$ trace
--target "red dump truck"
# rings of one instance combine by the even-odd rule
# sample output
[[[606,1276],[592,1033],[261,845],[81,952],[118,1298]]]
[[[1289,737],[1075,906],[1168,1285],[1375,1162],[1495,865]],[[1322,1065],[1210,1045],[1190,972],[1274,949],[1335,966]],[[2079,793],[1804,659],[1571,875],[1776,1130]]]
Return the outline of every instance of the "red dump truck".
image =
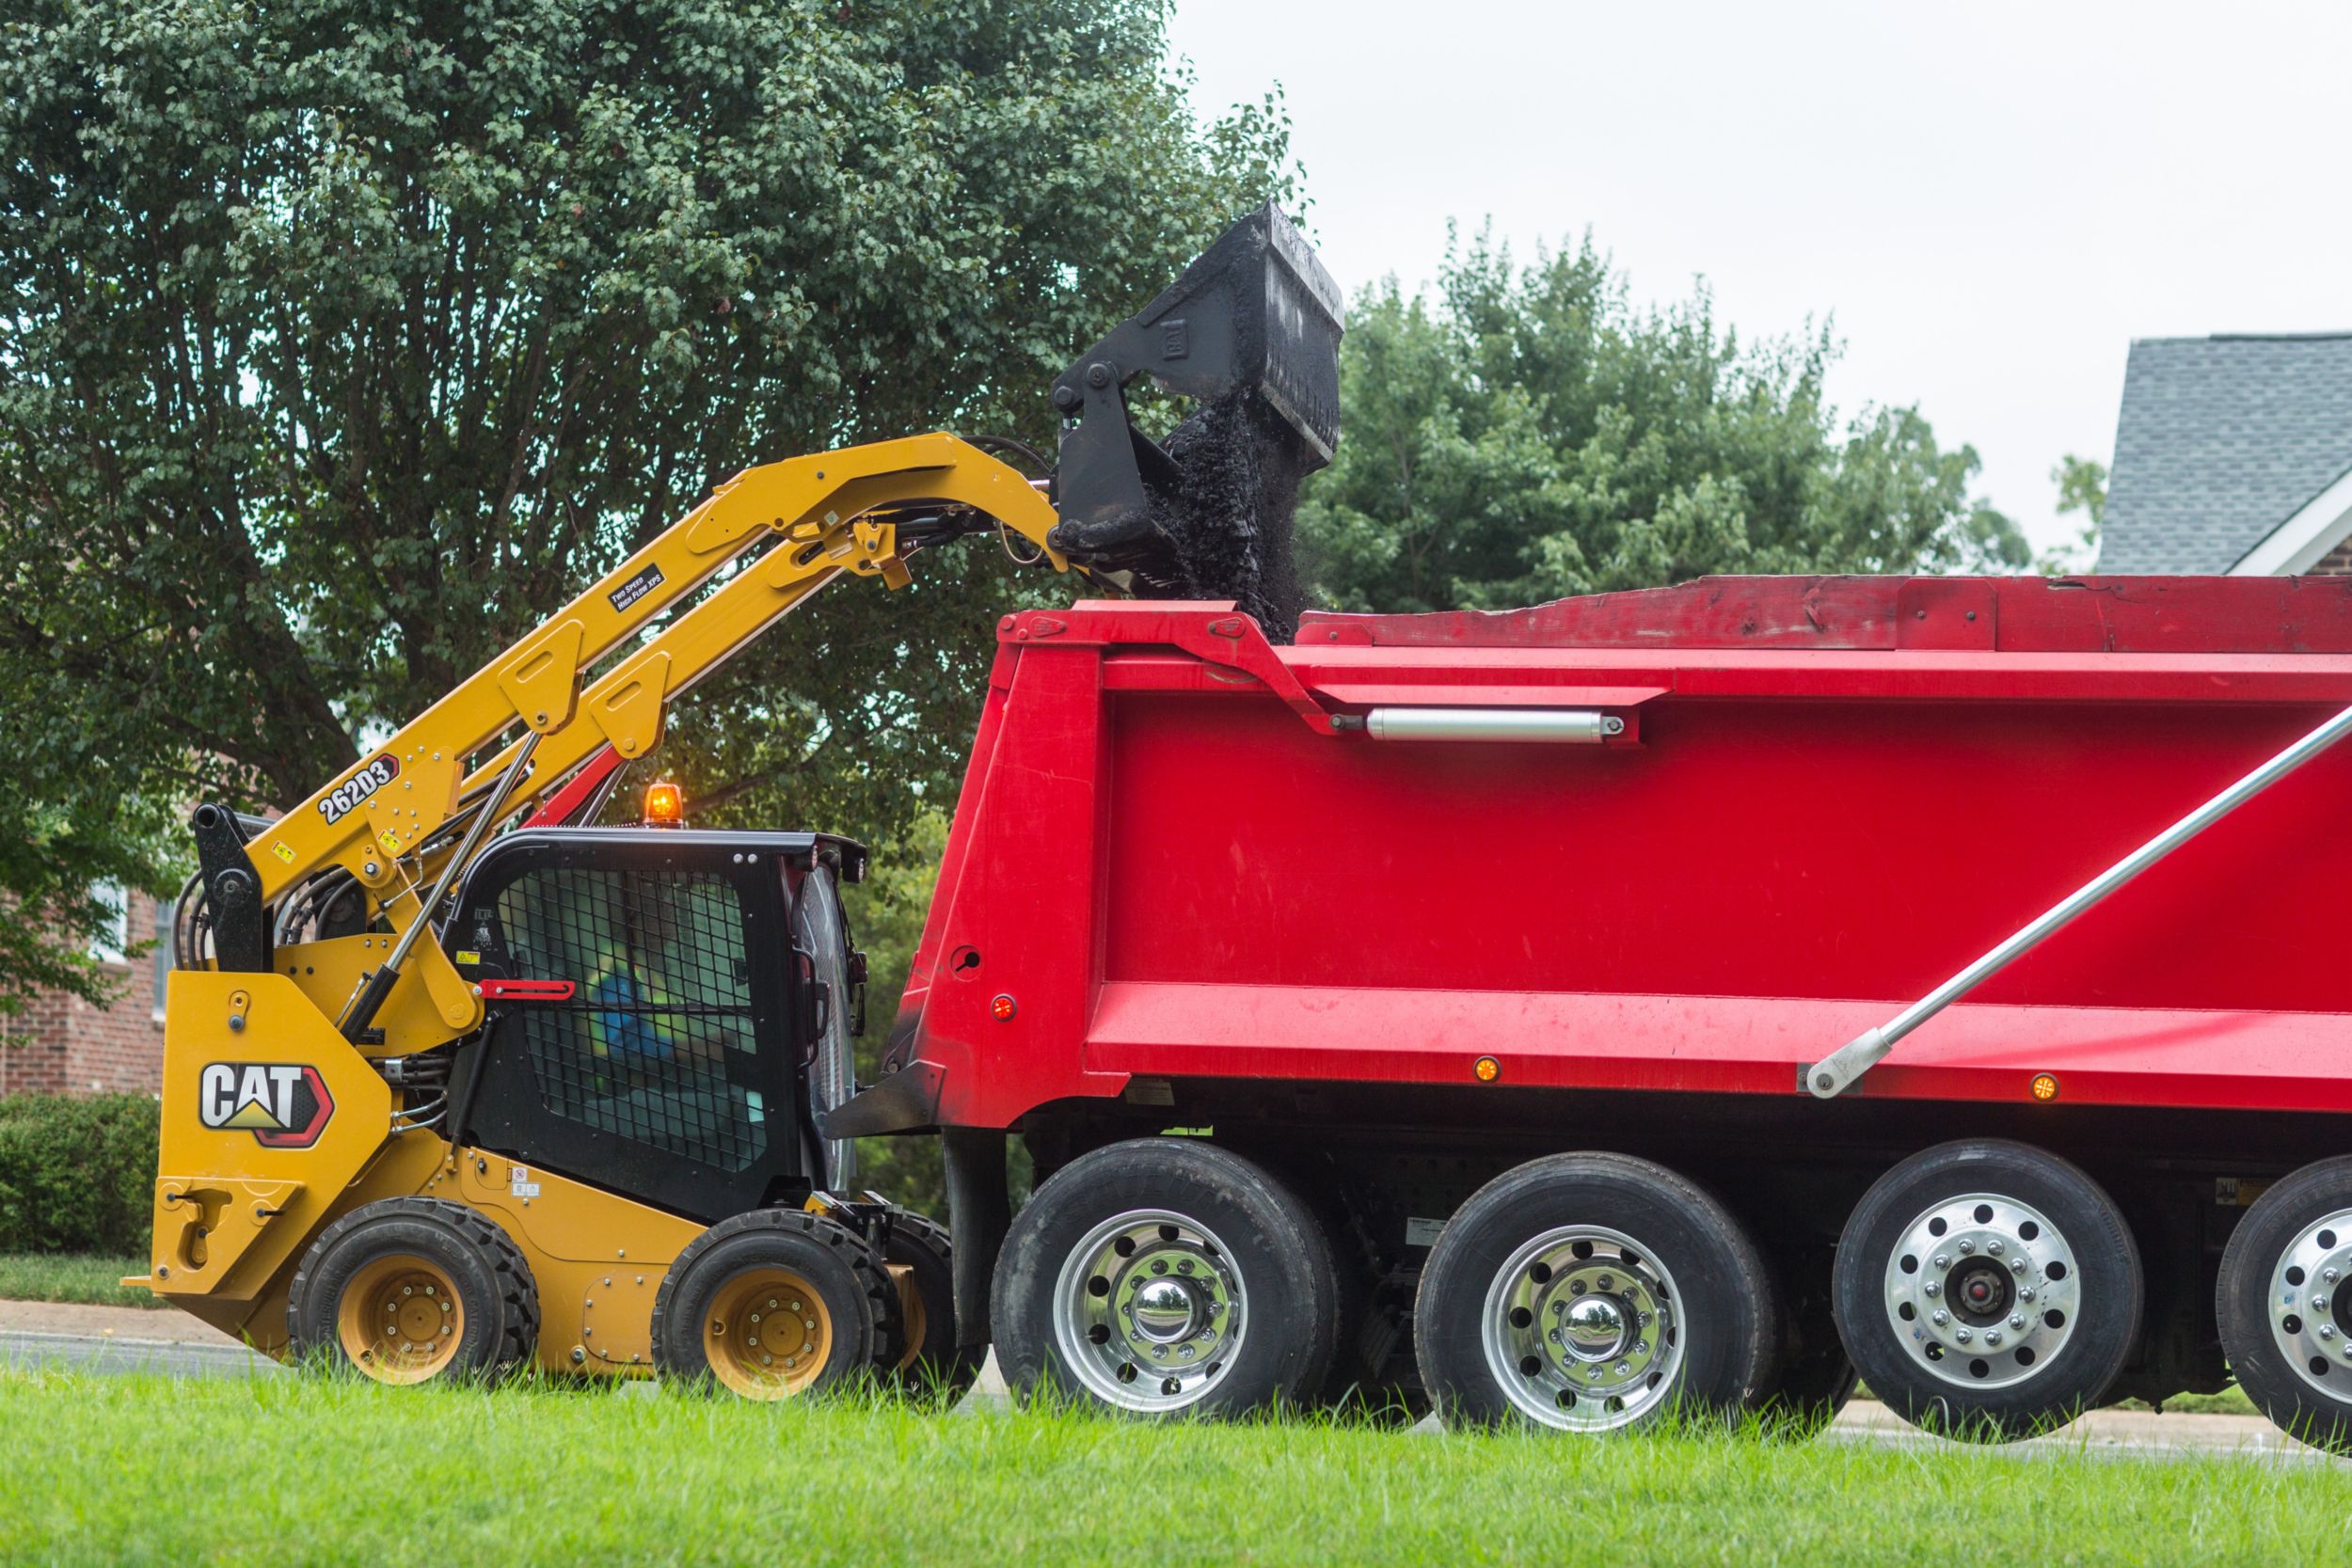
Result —
[[[2352,1430],[2352,963],[2351,749],[2352,579],[1719,578],[1498,613],[1306,617],[1288,646],[1222,604],[1096,602],[1008,616],[928,925],[879,1082],[832,1114],[826,1135],[946,1130],[961,1335],[993,1342],[1016,1386],[1048,1380],[1131,1411],[1216,1410],[1355,1387],[1568,1429],[1613,1429],[1681,1407],[1830,1411],[1862,1376],[1915,1422],[2007,1437],[2103,1402],[2243,1386],[2283,1424],[2339,1447]],[[1034,1157],[1035,1194],[1010,1216],[1006,1134]]]

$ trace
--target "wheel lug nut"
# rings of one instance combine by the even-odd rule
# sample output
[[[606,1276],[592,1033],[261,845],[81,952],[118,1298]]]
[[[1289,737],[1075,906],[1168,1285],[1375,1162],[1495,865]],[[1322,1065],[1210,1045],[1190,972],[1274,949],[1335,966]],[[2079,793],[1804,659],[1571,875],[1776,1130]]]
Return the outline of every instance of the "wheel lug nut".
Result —
[[[2323,1281],[2331,1285],[2339,1279],[2339,1271],[2331,1267],[2322,1270],[2322,1277]]]
[[[2329,1303],[2329,1298],[2324,1294],[2312,1297],[2312,1308],[2316,1311],[2324,1311],[2328,1309]]]
[[[1975,1243],[1972,1240],[1964,1238],[1956,1243],[1956,1250],[1963,1256],[1967,1256],[1973,1254],[1975,1250]]]
[[[1940,1297],[1941,1289],[1940,1284],[1931,1280],[1923,1285],[1922,1290],[1924,1294],[1931,1298]]]
[[[1948,1255],[1938,1254],[1932,1259],[1932,1266],[1940,1271],[1950,1267],[1950,1259]]]
[[[1597,1287],[1601,1290],[1606,1291],[1613,1287],[1613,1276],[1606,1275],[1601,1275],[1597,1281]]]
[[[1997,1347],[2002,1341],[2002,1336],[1999,1330],[1988,1330],[1985,1336],[1985,1341],[1988,1347]]]
[[[1993,1238],[1986,1243],[1985,1249],[1988,1254],[1996,1256],[2001,1254],[2005,1249],[2003,1241],[1998,1238]]]
[[[2036,1297],[2036,1289],[2030,1286],[2020,1288],[2019,1296],[2022,1301],[2031,1303]]]
[[[2026,1326],[2026,1318],[2021,1314],[2012,1314],[2008,1321],[2010,1328],[2013,1330],[2023,1330]]]
[[[1949,1318],[1947,1313],[1940,1309],[1931,1313],[1931,1320],[1933,1324],[1940,1327],[1948,1323]]]
[[[2027,1261],[2022,1255],[2012,1259],[2010,1265],[2013,1273],[2023,1275],[2026,1271],[2028,1266]]]
[[[2317,1328],[2318,1336],[2324,1339],[2333,1338],[2336,1331],[2333,1324],[2328,1323],[2321,1323]]]
[[[1960,1343],[1969,1343],[1973,1336],[1971,1330],[1964,1326],[1955,1328],[1955,1338]]]

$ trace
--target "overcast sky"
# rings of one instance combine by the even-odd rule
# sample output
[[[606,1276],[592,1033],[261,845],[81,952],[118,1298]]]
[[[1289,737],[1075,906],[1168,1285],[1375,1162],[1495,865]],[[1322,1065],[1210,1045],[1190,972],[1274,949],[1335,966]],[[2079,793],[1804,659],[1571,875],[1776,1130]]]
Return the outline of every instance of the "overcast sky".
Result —
[[[1285,4],[1279,0],[1177,0],[1174,44],[1196,67],[1203,112],[1283,86],[1326,263],[1347,291],[1390,272],[1410,286],[1435,277],[1449,217],[1471,230],[1486,218],[1521,251],[1590,229],[1627,271],[1637,301],[1677,299],[1704,274],[1724,320],[1747,334],[1798,332],[1807,317],[1832,315],[1848,353],[1830,388],[1841,407],[1917,403],[1947,444],[1973,443],[1984,462],[1979,490],[2044,544],[2065,537],[2047,471],[2063,452],[2109,458],[2128,343],[2136,337],[2352,329],[2352,0],[2326,4],[2089,5],[1568,4],[1496,0]]]

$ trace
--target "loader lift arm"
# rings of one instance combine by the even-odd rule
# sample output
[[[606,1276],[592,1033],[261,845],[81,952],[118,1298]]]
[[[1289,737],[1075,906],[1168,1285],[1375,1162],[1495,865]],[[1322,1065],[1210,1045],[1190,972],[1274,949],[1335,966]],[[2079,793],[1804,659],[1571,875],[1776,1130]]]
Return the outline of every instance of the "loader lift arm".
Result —
[[[219,808],[199,808],[198,829],[218,968],[269,968],[267,910],[310,878],[344,871],[388,920],[406,968],[378,963],[344,1007],[345,1035],[365,1046],[369,1023],[397,987],[423,986],[445,1039],[479,1023],[483,1004],[436,944],[410,934],[479,839],[485,813],[508,816],[545,798],[608,747],[624,761],[646,754],[660,742],[667,705],[839,577],[879,578],[890,589],[909,585],[908,558],[928,544],[999,529],[1026,540],[1057,572],[1074,568],[1045,538],[1057,520],[1052,502],[1020,471],[954,435],[930,434],[804,456],[747,469],[247,844],[243,824]],[[704,589],[731,564],[772,540],[771,547],[648,637],[656,619]],[[409,1033],[403,1051],[429,1045]]]

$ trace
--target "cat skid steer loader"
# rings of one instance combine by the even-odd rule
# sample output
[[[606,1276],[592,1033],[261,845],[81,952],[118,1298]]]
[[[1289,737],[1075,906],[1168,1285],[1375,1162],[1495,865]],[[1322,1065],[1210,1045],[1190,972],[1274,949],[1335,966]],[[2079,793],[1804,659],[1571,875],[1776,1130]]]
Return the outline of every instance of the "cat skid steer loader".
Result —
[[[955,1321],[946,1231],[852,1188],[851,1146],[824,1138],[824,1115],[850,1096],[864,973],[838,896],[866,868],[861,846],[825,833],[705,832],[685,827],[675,791],[654,788],[644,827],[592,827],[619,768],[656,753],[669,704],[825,587],[852,577],[903,589],[920,550],[979,533],[1020,537],[1044,565],[1129,593],[1250,599],[1282,518],[1233,504],[1232,474],[1298,475],[1327,460],[1336,439],[1338,292],[1303,239],[1271,205],[1236,224],[1165,293],[1075,362],[1053,390],[1064,429],[1055,476],[1035,481],[997,456],[1009,447],[925,434],[749,468],[317,792],[273,821],[202,803],[192,817],[200,868],[183,900],[167,991],[161,1149],[150,1274],[133,1282],[274,1354],[339,1357],[378,1381],[417,1384],[516,1367],[709,1380],[748,1397],[779,1398],[871,1374],[955,1385],[971,1377],[987,1347]],[[1147,373],[1224,421],[1155,444],[1129,422],[1125,388]],[[1215,505],[1187,493],[1202,451],[1221,465]]]

